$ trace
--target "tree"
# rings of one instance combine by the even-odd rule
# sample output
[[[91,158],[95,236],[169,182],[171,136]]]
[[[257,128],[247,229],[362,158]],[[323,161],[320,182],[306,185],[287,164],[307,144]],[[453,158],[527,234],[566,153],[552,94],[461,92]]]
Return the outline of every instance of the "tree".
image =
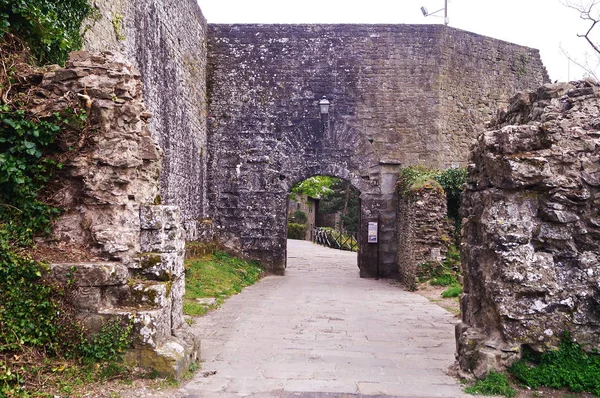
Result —
[[[301,195],[303,194],[316,199],[322,199],[326,198],[333,193],[331,187],[338,179],[333,177],[325,176],[313,176],[294,185],[291,190],[292,194],[290,198],[295,199],[294,193]]]
[[[357,230],[360,209],[359,207],[359,203],[360,192],[348,182],[340,179],[336,179],[335,183],[331,186],[332,194],[320,202],[319,212],[325,214],[330,214],[339,212],[341,215],[342,229],[347,232],[356,232]]]
[[[586,33],[577,34],[577,36],[586,40],[596,55],[595,65],[591,65],[589,57],[588,57],[583,61],[579,61],[570,56],[565,49],[561,49],[561,50],[569,60],[583,69],[592,77],[599,81],[596,70],[600,64],[600,38],[597,37],[598,33],[598,29],[600,22],[600,15],[599,6],[600,0],[595,0],[587,1],[585,4],[583,0],[574,1],[566,0],[561,3],[569,8],[576,10],[579,14],[581,19],[586,22],[587,28]]]

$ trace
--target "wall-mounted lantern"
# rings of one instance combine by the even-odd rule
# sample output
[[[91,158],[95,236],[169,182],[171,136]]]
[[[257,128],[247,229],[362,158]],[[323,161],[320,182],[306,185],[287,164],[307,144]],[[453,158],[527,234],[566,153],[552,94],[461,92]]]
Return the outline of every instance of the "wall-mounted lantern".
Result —
[[[325,97],[327,96],[323,96],[321,100],[319,102],[320,111],[321,115],[326,115],[329,113],[330,101]]]

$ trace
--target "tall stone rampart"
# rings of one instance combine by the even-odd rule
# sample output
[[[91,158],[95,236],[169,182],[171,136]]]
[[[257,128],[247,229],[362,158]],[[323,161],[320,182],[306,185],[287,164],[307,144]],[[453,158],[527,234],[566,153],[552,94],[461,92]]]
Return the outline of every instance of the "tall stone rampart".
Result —
[[[460,367],[480,377],[491,370],[500,370],[519,359],[523,345],[541,352],[556,347],[566,332],[587,350],[598,350],[600,346],[600,256],[600,131],[600,85],[584,81],[542,86],[537,91],[524,92],[514,97],[506,113],[502,114],[495,124],[496,129],[481,135],[471,155],[467,188],[462,197],[463,232],[461,251],[465,277],[464,294],[461,299],[462,322],[457,328],[457,342]]]
[[[209,168],[208,177],[210,212],[221,242],[259,260],[273,271],[282,272],[285,266],[285,214],[287,195],[294,183],[317,174],[330,175],[346,179],[361,191],[361,245],[359,264],[363,276],[396,276],[396,210],[394,188],[400,168],[415,164],[443,167],[465,163],[468,147],[494,113],[518,90],[535,87],[549,79],[536,50],[439,25],[209,25]],[[367,222],[378,222],[379,243],[369,245],[366,241]],[[333,103],[329,115],[322,121],[317,104],[323,95]]]
[[[149,127],[164,153],[160,190],[163,203],[180,206],[188,240],[198,238],[197,221],[205,217],[206,205],[206,150],[207,146],[206,125],[206,38],[207,32],[206,21],[195,0],[96,0],[94,4],[97,10],[88,21],[84,36],[86,50],[101,51],[109,50],[121,52],[140,72],[142,77],[144,100],[153,115]]]

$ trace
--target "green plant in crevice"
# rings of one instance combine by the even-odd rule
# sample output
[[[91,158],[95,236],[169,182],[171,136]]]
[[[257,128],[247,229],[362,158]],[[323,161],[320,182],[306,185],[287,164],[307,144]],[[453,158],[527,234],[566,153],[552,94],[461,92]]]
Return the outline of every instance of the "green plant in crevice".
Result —
[[[475,381],[471,386],[465,388],[464,391],[470,394],[485,395],[489,396],[494,395],[499,395],[511,398],[516,395],[516,390],[510,385],[510,381],[505,373],[500,373],[491,371],[486,377]]]
[[[511,366],[509,370],[514,376],[527,386],[534,388],[542,386],[558,389],[567,388],[574,392],[588,392],[600,396],[600,354],[585,352],[577,342],[572,341],[569,334],[566,332],[557,350],[540,353],[536,353],[530,349],[526,348],[522,359]]]

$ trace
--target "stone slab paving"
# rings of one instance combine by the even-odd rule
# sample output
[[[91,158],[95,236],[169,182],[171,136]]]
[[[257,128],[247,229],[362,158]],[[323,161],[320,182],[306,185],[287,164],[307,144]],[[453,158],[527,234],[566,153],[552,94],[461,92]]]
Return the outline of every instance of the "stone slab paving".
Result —
[[[187,397],[220,398],[247,396],[260,397],[326,397],[337,398],[363,396],[430,397],[466,397],[457,381],[445,373],[454,361],[454,325],[457,321],[452,315],[419,295],[406,292],[389,280],[360,279],[355,254],[321,247],[305,241],[288,240],[288,266],[285,276],[270,276],[226,301],[222,308],[197,319],[193,327],[202,339],[202,371],[182,388]]]

